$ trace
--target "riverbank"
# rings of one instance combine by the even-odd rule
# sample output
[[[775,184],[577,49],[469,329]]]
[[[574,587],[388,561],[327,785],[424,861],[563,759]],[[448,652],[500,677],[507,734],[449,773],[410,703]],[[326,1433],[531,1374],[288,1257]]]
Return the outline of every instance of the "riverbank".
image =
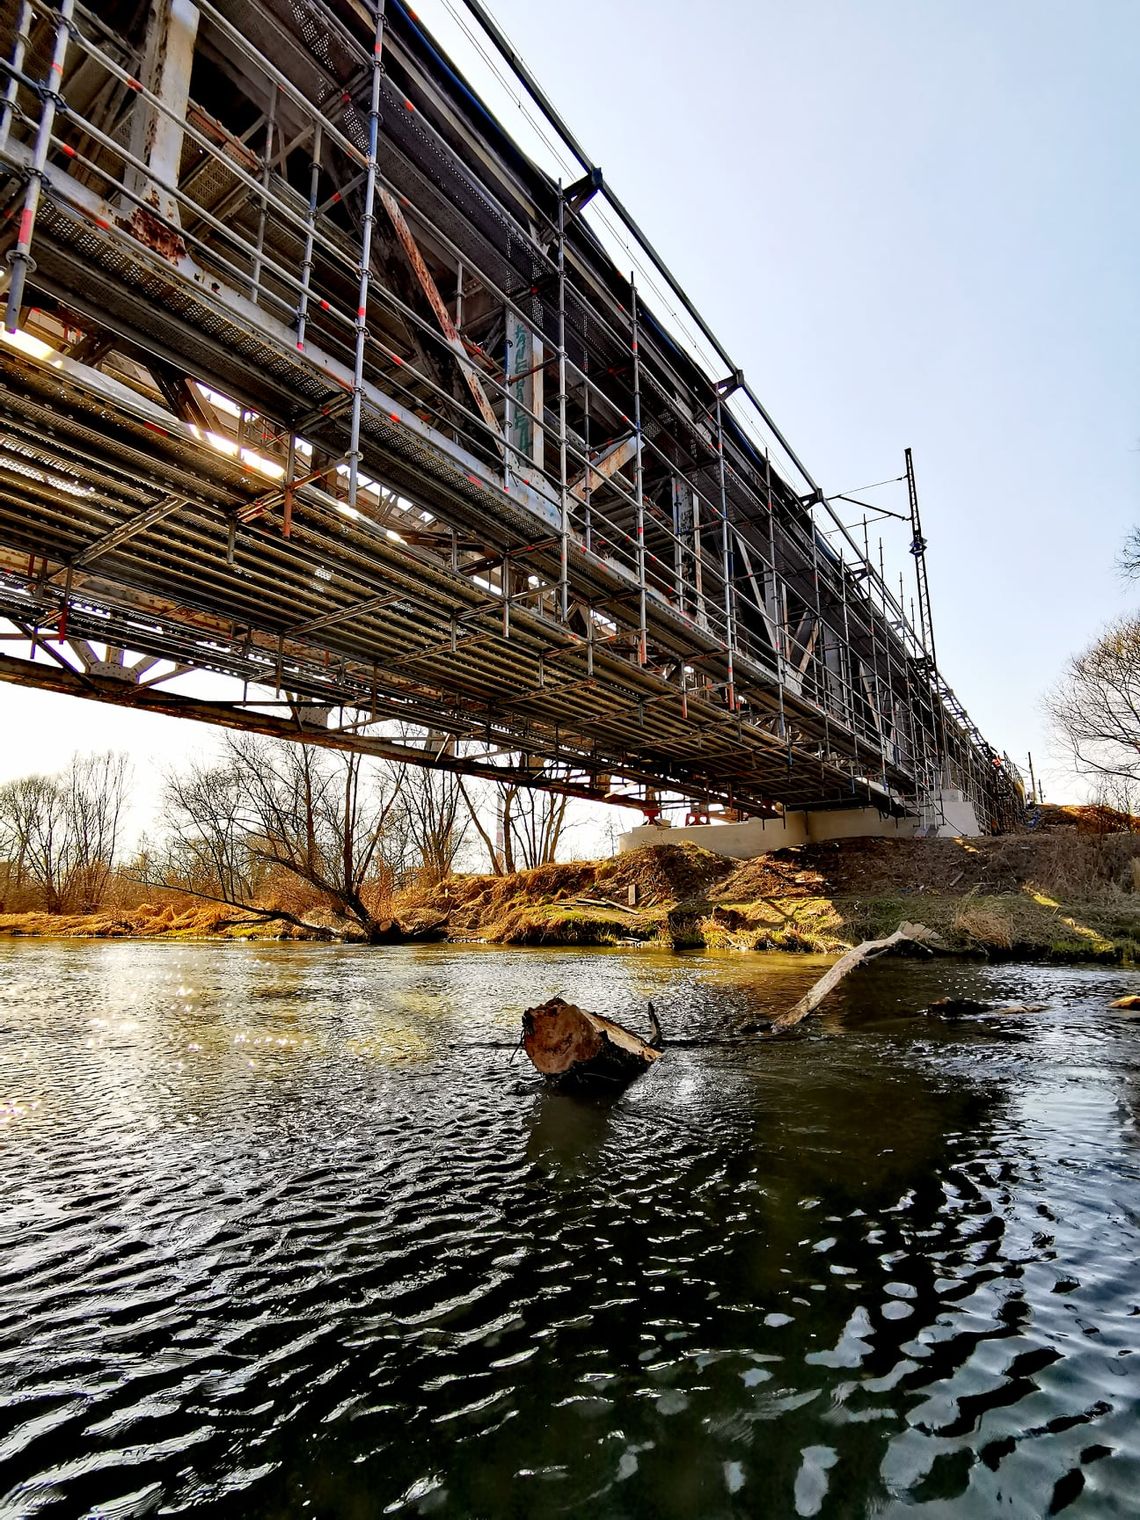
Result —
[[[1034,836],[973,840],[855,840],[789,850],[741,863],[690,845],[656,845],[608,861],[550,866],[508,877],[457,878],[419,901],[420,911],[446,917],[450,935],[518,945],[651,943],[663,948],[835,953],[856,942],[891,932],[903,918],[918,921],[937,931],[954,952],[1018,959],[1132,961],[1140,957],[1140,892],[1135,891],[1140,836]]]
[[[1062,832],[966,840],[853,840],[782,851],[751,861],[736,861],[691,845],[655,845],[607,860],[559,863],[505,876],[463,874],[432,888],[414,888],[397,895],[391,903],[392,939],[433,937],[523,946],[624,945],[663,948],[834,953],[858,941],[892,931],[903,918],[925,923],[957,953],[1026,960],[1132,962],[1140,960],[1140,835]],[[251,925],[246,916],[216,905],[144,903],[127,909],[88,915],[0,914],[0,935],[76,938],[327,938],[344,930],[331,920],[315,920],[310,931],[272,923]]]

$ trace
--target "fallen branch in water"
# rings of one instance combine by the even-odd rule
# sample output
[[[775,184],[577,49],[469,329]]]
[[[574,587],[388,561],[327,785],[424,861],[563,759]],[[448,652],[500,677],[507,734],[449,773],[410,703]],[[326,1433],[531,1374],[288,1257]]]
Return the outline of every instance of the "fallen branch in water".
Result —
[[[922,925],[903,922],[894,933],[883,939],[866,941],[850,950],[823,975],[790,1011],[777,1017],[773,1022],[773,1033],[779,1033],[793,1027],[810,1015],[846,976],[860,965],[906,943],[913,944],[928,954],[933,953],[933,949],[942,947],[942,942],[937,934]]]

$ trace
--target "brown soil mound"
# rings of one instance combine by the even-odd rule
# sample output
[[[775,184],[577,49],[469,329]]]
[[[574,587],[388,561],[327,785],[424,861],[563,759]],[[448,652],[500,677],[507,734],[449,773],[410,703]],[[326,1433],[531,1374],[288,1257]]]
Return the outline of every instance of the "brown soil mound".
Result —
[[[714,893],[716,900],[728,902],[745,902],[775,897],[796,898],[822,895],[827,889],[827,883],[818,863],[807,860],[803,852],[796,850],[784,850],[755,859],[730,863],[735,867]]]
[[[1131,833],[1140,831],[1140,817],[1103,805],[1064,805],[1042,804],[1037,807],[1038,821],[1034,832],[1040,834],[1071,832],[1090,834]]]
[[[692,844],[660,844],[645,847],[600,864],[597,873],[597,887],[606,895],[625,901],[631,884],[637,887],[639,904],[652,905],[668,901],[687,901],[708,895],[711,887],[732,873],[734,861]]]
[[[1017,892],[1030,885],[1057,895],[1086,897],[1107,890],[1134,891],[1132,862],[1140,853],[1140,836],[1128,833],[1059,836],[1012,835],[973,839],[927,840],[866,839],[808,846],[796,852],[803,868],[816,869],[830,893],[844,897],[908,891],[956,894]]]

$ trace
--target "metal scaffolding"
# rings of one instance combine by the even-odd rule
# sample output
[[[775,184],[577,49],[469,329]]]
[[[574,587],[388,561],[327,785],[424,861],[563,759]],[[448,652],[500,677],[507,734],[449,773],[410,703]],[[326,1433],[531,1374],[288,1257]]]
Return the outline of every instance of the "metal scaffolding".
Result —
[[[148,7],[57,0],[0,4],[0,192],[8,269],[8,341],[0,344],[0,614],[38,659],[0,655],[0,677],[424,761],[409,732],[436,736],[431,759],[473,772],[656,808],[661,791],[744,814],[851,805],[925,817],[944,788],[961,789],[988,828],[1009,827],[1019,805],[1015,774],[968,720],[883,574],[840,521],[731,360],[479,4],[468,7],[584,170],[575,184],[559,185],[527,159],[400,0],[156,0]],[[602,196],[726,365],[711,374],[612,263],[591,217]],[[213,670],[246,683],[243,702],[200,704],[165,687],[187,669]]]

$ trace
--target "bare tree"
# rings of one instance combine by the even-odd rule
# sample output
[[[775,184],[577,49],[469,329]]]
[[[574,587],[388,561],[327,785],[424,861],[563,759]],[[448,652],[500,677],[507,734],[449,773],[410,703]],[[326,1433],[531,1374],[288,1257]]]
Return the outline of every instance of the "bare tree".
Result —
[[[1070,748],[1078,769],[1093,776],[1140,782],[1140,616],[1127,616],[1110,625],[1091,647],[1073,660],[1067,673],[1048,699],[1048,710],[1057,729]]]
[[[131,775],[130,762],[124,754],[107,753],[75,758],[64,778],[67,840],[67,896],[77,911],[90,911],[106,899],[112,879],[120,838],[122,816]]]
[[[507,870],[529,869],[554,862],[566,825],[568,797],[530,787],[512,785],[502,788],[500,819],[503,843],[508,861]]]
[[[0,786],[0,856],[7,860],[9,885],[35,887],[47,912],[89,911],[105,900],[112,878],[120,841],[122,817],[130,776],[130,766],[126,756],[110,753],[74,758],[66,772],[58,776],[31,775]]]
[[[569,798],[512,782],[494,784],[488,801],[460,782],[460,791],[467,806],[471,822],[486,848],[493,874],[505,874],[554,862],[566,828]],[[495,814],[495,837],[491,835],[483,820],[483,812],[491,806]]]
[[[255,905],[269,878],[270,869],[252,847],[252,832],[257,826],[250,813],[238,770],[228,757],[213,765],[192,765],[187,772],[167,776],[164,800],[167,831],[162,850],[148,862],[147,880],[176,888],[194,896],[238,906],[258,918],[275,917]]]
[[[10,782],[0,789],[0,849],[8,861],[14,885],[32,884],[38,891],[47,912],[62,911],[67,871],[66,849],[67,835],[65,811],[66,793],[58,778],[33,774]]]
[[[368,941],[376,941],[382,930],[366,900],[366,887],[383,862],[386,839],[397,823],[402,806],[403,774],[395,769],[365,765],[360,755],[244,735],[227,737],[221,762],[197,766],[168,778],[166,792],[170,829],[161,885],[241,908],[256,920],[279,920],[307,927],[297,913],[261,900],[274,871],[282,871],[309,885],[342,916],[354,921]]]
[[[495,840],[487,829],[482,817],[481,795],[477,788],[467,785],[461,777],[457,777],[458,790],[466,807],[471,825],[475,830],[487,851],[491,872],[495,875],[503,875],[505,870],[504,852],[496,846]]]
[[[1117,558],[1117,567],[1123,578],[1130,581],[1140,579],[1140,526],[1136,526],[1131,529]]]
[[[465,807],[465,795],[460,778],[454,773],[410,766],[406,779],[406,798],[411,839],[420,860],[421,869],[426,880],[434,884],[442,881],[452,872],[470,826],[470,816]]]
[[[1091,796],[1091,808],[1087,810],[1082,821],[1092,822],[1094,832],[1109,833],[1121,832],[1124,820],[1128,820],[1128,828],[1133,832],[1140,832],[1140,818],[1136,815],[1140,802],[1140,780],[1130,776],[1108,775],[1099,777]]]

